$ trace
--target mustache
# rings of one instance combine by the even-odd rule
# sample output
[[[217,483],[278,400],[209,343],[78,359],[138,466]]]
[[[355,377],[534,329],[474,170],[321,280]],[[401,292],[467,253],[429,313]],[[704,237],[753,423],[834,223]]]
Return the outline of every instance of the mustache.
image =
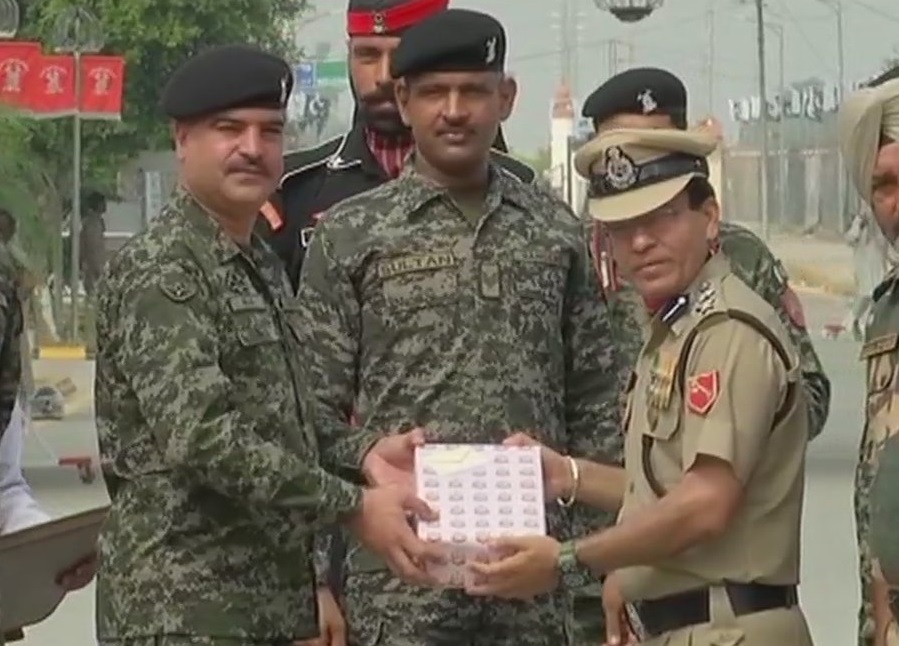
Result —
[[[227,173],[250,173],[260,175],[268,175],[268,170],[262,162],[261,160],[246,159],[232,164],[227,167]]]
[[[375,105],[387,102],[391,103],[395,103],[394,87],[391,83],[390,85],[382,85],[372,92],[360,96],[360,100],[367,105]]]

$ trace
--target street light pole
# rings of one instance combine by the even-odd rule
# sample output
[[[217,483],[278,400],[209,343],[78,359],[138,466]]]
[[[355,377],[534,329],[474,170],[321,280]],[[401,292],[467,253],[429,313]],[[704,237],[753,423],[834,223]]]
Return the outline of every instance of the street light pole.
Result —
[[[73,118],[73,165],[72,206],[70,226],[71,290],[71,317],[69,335],[70,341],[77,342],[79,338],[79,313],[78,308],[80,277],[80,245],[82,180],[81,83],[80,61],[83,53],[101,50],[103,43],[99,23],[95,16],[81,6],[68,7],[57,16],[54,32],[57,51],[73,53],[75,67],[75,112]]]
[[[818,0],[833,11],[836,19],[838,62],[839,103],[842,102],[847,90],[845,76],[844,22],[842,0]],[[837,155],[838,170],[837,182],[838,190],[838,203],[840,221],[845,227],[846,223],[844,219],[847,211],[846,206],[846,175],[842,155]]]
[[[786,196],[787,192],[786,179],[787,164],[784,119],[783,111],[785,86],[784,29],[782,25],[769,23],[765,25],[774,32],[778,38],[779,60],[778,58],[779,68],[778,111],[778,122],[777,126],[778,138],[778,205],[780,213],[778,215],[782,223],[786,215]]]
[[[843,9],[840,0],[835,0],[834,7],[836,13],[837,19],[838,72],[839,78],[839,103],[842,103],[847,90],[845,80],[845,55],[843,35],[844,34]],[[847,207],[846,192],[846,173],[842,156],[837,154],[838,168],[838,207],[840,211],[839,215],[841,224],[845,230],[846,224]]]
[[[714,68],[715,46],[715,14],[714,5],[710,4],[707,15],[707,45],[708,69],[707,90],[708,94],[707,99],[708,105],[707,114],[711,117],[714,113]]]
[[[769,237],[768,192],[769,134],[768,130],[769,120],[766,84],[765,39],[764,0],[755,0],[757,31],[758,64],[759,68],[758,81],[762,135],[762,147],[760,163],[760,209],[761,233],[763,240],[767,241]]]

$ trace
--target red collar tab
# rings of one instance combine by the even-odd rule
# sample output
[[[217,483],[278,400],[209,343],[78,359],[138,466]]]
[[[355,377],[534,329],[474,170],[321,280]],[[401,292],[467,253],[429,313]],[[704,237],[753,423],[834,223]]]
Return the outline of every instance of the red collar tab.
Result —
[[[347,36],[385,35],[404,29],[448,8],[449,0],[409,0],[409,1],[388,9],[373,11],[350,11],[347,16]]]

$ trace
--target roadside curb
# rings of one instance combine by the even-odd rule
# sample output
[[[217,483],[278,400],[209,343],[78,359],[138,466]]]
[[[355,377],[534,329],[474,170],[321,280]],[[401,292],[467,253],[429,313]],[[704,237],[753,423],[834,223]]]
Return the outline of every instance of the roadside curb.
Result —
[[[852,297],[856,292],[855,282],[851,269],[835,267],[826,268],[819,263],[806,263],[783,260],[783,264],[790,278],[791,284],[799,291],[810,291],[821,292],[840,297]]]

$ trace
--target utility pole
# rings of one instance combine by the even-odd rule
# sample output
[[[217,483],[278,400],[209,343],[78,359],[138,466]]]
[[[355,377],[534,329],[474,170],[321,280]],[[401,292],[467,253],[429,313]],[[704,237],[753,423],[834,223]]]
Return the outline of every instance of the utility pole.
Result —
[[[715,45],[715,15],[714,4],[710,3],[707,15],[707,41],[708,50],[707,54],[708,60],[708,66],[707,71],[708,75],[707,82],[707,88],[708,94],[707,98],[708,108],[707,112],[708,116],[712,116],[714,112],[714,67]]]
[[[579,44],[579,28],[578,19],[580,14],[575,0],[558,0],[558,16],[560,67],[560,75],[563,82],[567,84],[572,92],[576,92],[578,63],[577,52]]]
[[[843,8],[840,0],[836,0],[833,6],[835,10],[837,19],[838,72],[839,80],[839,104],[843,102],[847,91],[845,79],[845,65],[844,61],[845,55],[843,35]],[[847,177],[842,156],[838,154],[838,204],[840,220],[844,230],[848,224],[848,201],[846,197]]]
[[[755,0],[757,31],[758,64],[759,68],[758,83],[760,107],[760,114],[762,134],[762,147],[760,163],[760,215],[762,240],[769,241],[768,187],[769,145],[769,120],[767,94],[765,34],[764,7],[764,0]]]

